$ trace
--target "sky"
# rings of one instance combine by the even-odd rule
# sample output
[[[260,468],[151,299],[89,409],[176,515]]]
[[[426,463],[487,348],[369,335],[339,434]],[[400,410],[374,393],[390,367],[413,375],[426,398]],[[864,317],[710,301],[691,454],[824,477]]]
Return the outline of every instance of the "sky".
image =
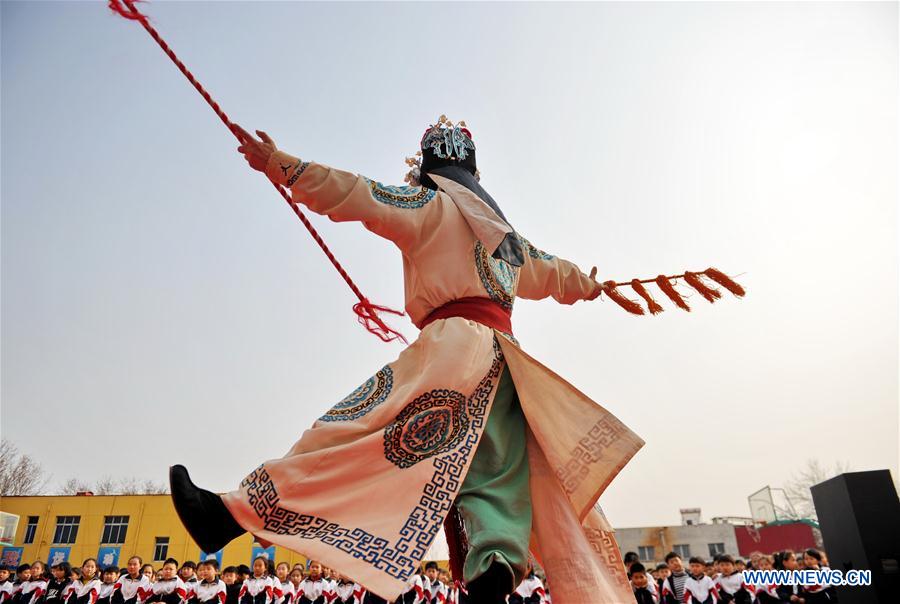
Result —
[[[266,131],[288,153],[400,185],[423,129],[442,115],[467,121],[477,143],[482,181],[517,229],[539,247],[618,281],[718,267],[747,288],[745,299],[726,295],[712,306],[694,294],[688,314],[657,296],[667,310],[658,316],[632,317],[608,300],[562,307],[551,300],[517,302],[513,326],[524,349],[611,411],[647,442],[600,499],[614,527],[677,524],[681,507],[701,507],[704,516],[749,515],[747,496],[765,486],[782,487],[811,459],[866,470],[898,467],[898,3],[666,3],[532,4],[153,2],[142,6],[165,38],[239,125]],[[102,2],[5,2],[0,3],[2,100],[2,435],[41,463],[55,486],[69,478],[133,477],[164,482],[170,464],[185,463],[200,486],[227,492],[262,461],[282,456],[316,418],[399,353],[403,345],[383,343],[356,324],[352,294],[266,179],[248,168],[226,129],[140,26],[112,16]],[[356,225],[312,221],[363,291],[375,302],[402,308],[401,257],[394,247]],[[411,337],[417,330],[404,318],[393,322]]]

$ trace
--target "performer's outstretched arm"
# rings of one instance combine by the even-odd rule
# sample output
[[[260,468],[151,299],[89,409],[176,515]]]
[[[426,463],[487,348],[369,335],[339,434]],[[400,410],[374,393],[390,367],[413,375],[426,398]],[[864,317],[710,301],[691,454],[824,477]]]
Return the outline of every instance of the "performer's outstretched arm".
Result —
[[[429,213],[429,205],[436,200],[437,192],[419,187],[398,187],[386,186],[361,176],[314,162],[307,162],[277,149],[273,141],[263,132],[257,131],[263,141],[257,141],[244,131],[244,141],[239,149],[253,168],[264,172],[273,182],[290,188],[293,200],[302,203],[314,212],[325,215],[337,222],[360,221],[369,230],[393,242],[403,250],[417,240]]]
[[[599,296],[602,290],[600,284],[594,279],[596,268],[588,275],[584,274],[574,263],[546,253],[538,249],[524,238],[519,236],[527,251],[526,260],[520,271],[517,296],[521,298],[538,300],[550,297],[563,304],[572,304],[580,300],[592,300]]]

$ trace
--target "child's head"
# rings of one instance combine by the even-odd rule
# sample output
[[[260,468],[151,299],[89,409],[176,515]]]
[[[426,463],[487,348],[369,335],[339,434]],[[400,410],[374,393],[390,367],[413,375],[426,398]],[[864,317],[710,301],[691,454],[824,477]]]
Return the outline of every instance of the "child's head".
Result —
[[[281,562],[276,565],[275,570],[275,574],[279,580],[283,583],[287,581],[290,571],[290,567],[288,563],[285,562]]]
[[[31,565],[27,564],[22,564],[17,567],[16,572],[17,579],[20,581],[29,581],[31,577]]]
[[[771,558],[766,555],[762,555],[756,562],[757,568],[760,570],[772,570],[773,566]]]
[[[633,588],[645,588],[648,584],[648,580],[645,567],[639,562],[633,562],[630,568],[630,577]]]
[[[161,570],[161,575],[162,579],[166,580],[170,580],[176,578],[178,571],[178,561],[172,558],[168,558],[164,563]]]
[[[87,558],[83,563],[81,567],[82,575],[82,581],[86,582],[96,577],[98,570],[98,565],[96,559],[92,558]]]
[[[627,571],[630,567],[634,563],[639,561],[639,557],[637,553],[632,551],[630,551],[625,553],[623,560],[624,565]]]
[[[674,573],[677,572],[683,572],[684,568],[683,563],[679,555],[674,552],[671,552],[665,556],[665,561],[670,571]]]
[[[236,583],[237,579],[237,568],[234,566],[228,566],[223,570],[221,578],[226,585],[232,585]]]
[[[179,571],[179,576],[185,581],[190,579],[194,576],[197,566],[192,560],[184,562]]]
[[[291,583],[297,586],[303,581],[303,572],[301,568],[294,567],[291,571],[289,575]]]
[[[266,576],[268,569],[268,558],[263,556],[259,556],[254,559],[252,568],[254,577],[262,577]]]
[[[697,557],[691,557],[689,560],[689,566],[691,575],[695,576],[699,576],[704,574],[706,563],[706,561],[701,558]]]
[[[717,559],[713,561],[705,561],[705,567],[704,571],[707,576],[714,577],[717,572],[720,572],[720,567]]]
[[[4,565],[0,565],[0,582],[4,582],[8,580],[9,578],[10,572],[9,568]]]
[[[322,577],[323,569],[321,563],[315,560],[310,560],[308,569],[309,571],[309,579],[316,580]]]
[[[144,564],[141,568],[141,574],[142,574],[152,581],[156,574],[154,567],[150,564]]]
[[[664,563],[657,564],[656,570],[658,574],[658,579],[664,580],[670,576],[671,572],[668,566]]]
[[[70,575],[70,579],[74,581],[80,580],[82,577],[82,573],[81,568],[74,568],[74,566],[71,570]]]
[[[451,583],[451,577],[448,571],[444,569],[440,569],[438,573],[438,578],[440,582],[444,584],[449,586]]]
[[[251,573],[250,568],[246,565],[242,564],[237,567],[237,581],[242,582],[248,578]]]
[[[103,570],[102,579],[103,583],[108,584],[114,584],[118,580],[119,574],[119,568],[113,566],[109,566]]]
[[[732,575],[735,571],[735,567],[734,560],[731,556],[726,554],[721,554],[717,559],[720,571],[724,575],[728,576]]]
[[[822,562],[822,556],[821,552],[813,548],[805,550],[803,558],[805,568],[815,569],[819,568]],[[32,567],[32,573],[35,571]]]
[[[31,566],[31,580],[36,581],[41,580],[44,576],[46,572],[46,568],[43,562],[39,561],[35,561]]]
[[[129,576],[136,578],[140,575],[142,563],[142,559],[138,556],[132,556],[128,561],[126,566],[126,570]]]
[[[429,580],[433,582],[437,579],[439,569],[438,564],[434,561],[429,561],[425,567],[425,575]]]
[[[746,569],[746,565],[745,561],[739,558],[735,560],[735,567],[737,571],[743,571]]]
[[[203,580],[211,582],[215,580],[217,574],[218,566],[216,558],[201,561],[197,568],[198,576]]]

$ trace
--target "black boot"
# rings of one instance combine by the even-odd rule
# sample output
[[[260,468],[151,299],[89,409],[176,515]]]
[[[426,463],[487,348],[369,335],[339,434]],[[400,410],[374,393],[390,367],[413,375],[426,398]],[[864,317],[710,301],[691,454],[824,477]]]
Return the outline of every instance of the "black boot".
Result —
[[[169,474],[172,500],[179,517],[189,534],[204,552],[211,553],[218,551],[235,538],[246,532],[235,520],[224,504],[220,496],[206,490],[198,488],[190,479],[187,469],[181,465],[175,465],[170,468]]]
[[[515,588],[513,584],[514,578],[509,568],[504,564],[494,561],[484,573],[468,583],[468,594],[469,602],[473,604],[504,604],[506,596],[510,594]]]

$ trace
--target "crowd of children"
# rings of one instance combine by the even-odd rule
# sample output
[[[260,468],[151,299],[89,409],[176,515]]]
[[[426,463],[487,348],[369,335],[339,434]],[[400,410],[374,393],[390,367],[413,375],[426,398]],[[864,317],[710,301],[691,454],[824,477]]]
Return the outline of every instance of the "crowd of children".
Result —
[[[175,559],[167,559],[159,569],[144,563],[140,557],[132,556],[124,568],[108,567],[101,570],[95,558],[88,558],[79,569],[64,561],[49,568],[40,561],[10,569],[0,566],[0,604],[350,604],[389,604],[347,577],[335,572],[315,560],[307,566],[273,562],[265,557],[257,557],[251,566],[230,566],[220,570],[215,557],[196,564],[189,561],[180,565]],[[470,604],[466,588],[433,562],[427,562],[422,573],[413,575],[396,604]],[[530,570],[529,575],[509,598],[510,604],[548,604],[550,600],[541,580]]]
[[[252,566],[229,566],[220,571],[216,558],[181,564],[170,558],[158,569],[133,555],[124,568],[109,567],[101,570],[94,558],[86,559],[80,568],[72,568],[66,561],[49,568],[41,561],[11,569],[0,568],[0,604],[389,604],[350,579],[312,560],[307,566],[274,562],[264,557],[255,558]],[[637,604],[837,604],[836,590],[832,585],[748,584],[741,573],[745,570],[828,570],[828,562],[823,552],[810,548],[799,555],[789,550],[770,556],[755,552],[747,562],[720,554],[712,562],[692,556],[686,570],[680,556],[673,552],[666,555],[665,562],[648,570],[633,552],[626,553],[624,560]],[[413,575],[396,604],[470,604],[465,587],[434,562],[428,562],[421,573]],[[530,569],[528,575],[508,598],[509,604],[550,604],[550,594],[545,582]]]
[[[815,549],[809,549],[799,555],[790,550],[778,552],[771,556],[756,551],[747,562],[722,553],[711,562],[698,557],[690,558],[687,572],[680,556],[672,552],[665,557],[665,561],[649,570],[639,561],[636,553],[628,552],[624,559],[637,604],[772,604],[837,604],[837,594],[833,585],[749,584],[744,581],[743,570],[828,570],[828,562],[823,552]]]

